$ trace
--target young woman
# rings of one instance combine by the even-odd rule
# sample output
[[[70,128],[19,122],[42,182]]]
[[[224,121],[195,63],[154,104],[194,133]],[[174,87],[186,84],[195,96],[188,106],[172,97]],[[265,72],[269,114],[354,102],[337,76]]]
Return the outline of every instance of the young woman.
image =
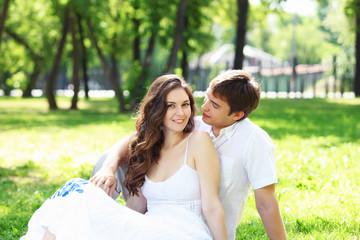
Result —
[[[227,239],[227,235],[223,210],[218,196],[219,172],[219,163],[216,151],[208,134],[200,131],[192,131],[194,126],[193,117],[195,113],[195,102],[190,89],[184,80],[179,75],[165,75],[160,77],[153,82],[140,106],[136,123],[136,133],[130,142],[127,154],[128,158],[128,165],[124,184],[130,193],[130,197],[127,202],[127,208],[111,199],[105,192],[89,181],[81,179],[72,179],[65,184],[36,211],[30,220],[28,232],[22,239],[164,239]]]

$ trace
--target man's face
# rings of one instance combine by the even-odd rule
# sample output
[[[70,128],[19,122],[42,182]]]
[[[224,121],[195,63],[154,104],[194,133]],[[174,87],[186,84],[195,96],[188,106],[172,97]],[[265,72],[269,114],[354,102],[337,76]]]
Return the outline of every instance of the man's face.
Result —
[[[205,123],[212,126],[213,127],[213,131],[219,133],[219,131],[223,128],[231,125],[238,119],[235,115],[237,114],[233,113],[229,115],[230,109],[230,108],[229,104],[225,101],[219,98],[215,97],[212,93],[211,89],[209,88],[206,93],[206,98],[205,96],[204,102],[201,108],[203,112],[203,116],[202,118]]]

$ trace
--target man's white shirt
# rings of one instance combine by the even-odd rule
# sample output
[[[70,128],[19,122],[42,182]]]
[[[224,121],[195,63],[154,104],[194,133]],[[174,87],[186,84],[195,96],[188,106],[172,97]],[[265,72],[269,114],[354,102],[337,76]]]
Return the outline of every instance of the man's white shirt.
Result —
[[[221,130],[219,135],[216,139],[212,131],[212,127],[203,122],[201,116],[195,117],[196,130],[200,130],[207,131],[212,139],[220,160],[220,176],[219,197],[224,209],[228,234],[230,239],[235,239],[236,229],[239,223],[244,210],[245,205],[252,188],[255,190],[272,184],[277,183],[277,179],[274,146],[272,141],[267,133],[247,118]]]

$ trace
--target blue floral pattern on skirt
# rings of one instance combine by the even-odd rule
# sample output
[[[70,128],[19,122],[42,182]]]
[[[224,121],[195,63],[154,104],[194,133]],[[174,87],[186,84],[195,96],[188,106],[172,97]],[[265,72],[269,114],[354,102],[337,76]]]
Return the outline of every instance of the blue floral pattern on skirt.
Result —
[[[89,181],[84,179],[76,178],[75,178],[68,181],[59,189],[48,199],[53,199],[57,197],[65,197],[70,193],[74,191],[79,193],[83,193],[84,191],[82,188],[84,185],[89,184]]]

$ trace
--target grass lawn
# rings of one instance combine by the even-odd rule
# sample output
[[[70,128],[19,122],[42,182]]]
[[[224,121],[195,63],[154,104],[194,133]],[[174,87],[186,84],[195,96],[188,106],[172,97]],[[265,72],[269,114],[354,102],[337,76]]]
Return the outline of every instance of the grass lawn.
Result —
[[[272,138],[276,147],[277,167],[279,183],[275,189],[289,239],[360,239],[360,99],[292,99],[262,99],[258,109],[251,115],[251,120],[267,131]],[[94,163],[99,155],[115,143],[119,139],[134,131],[134,122],[129,114],[117,114],[117,103],[112,99],[80,100],[78,111],[67,110],[71,104],[68,98],[57,98],[61,111],[49,111],[45,98],[28,99],[0,97],[0,239],[17,239],[27,231],[27,223],[34,211],[68,179],[74,177],[89,178]],[[237,231],[237,239],[266,239],[266,234],[256,210],[252,193]]]

